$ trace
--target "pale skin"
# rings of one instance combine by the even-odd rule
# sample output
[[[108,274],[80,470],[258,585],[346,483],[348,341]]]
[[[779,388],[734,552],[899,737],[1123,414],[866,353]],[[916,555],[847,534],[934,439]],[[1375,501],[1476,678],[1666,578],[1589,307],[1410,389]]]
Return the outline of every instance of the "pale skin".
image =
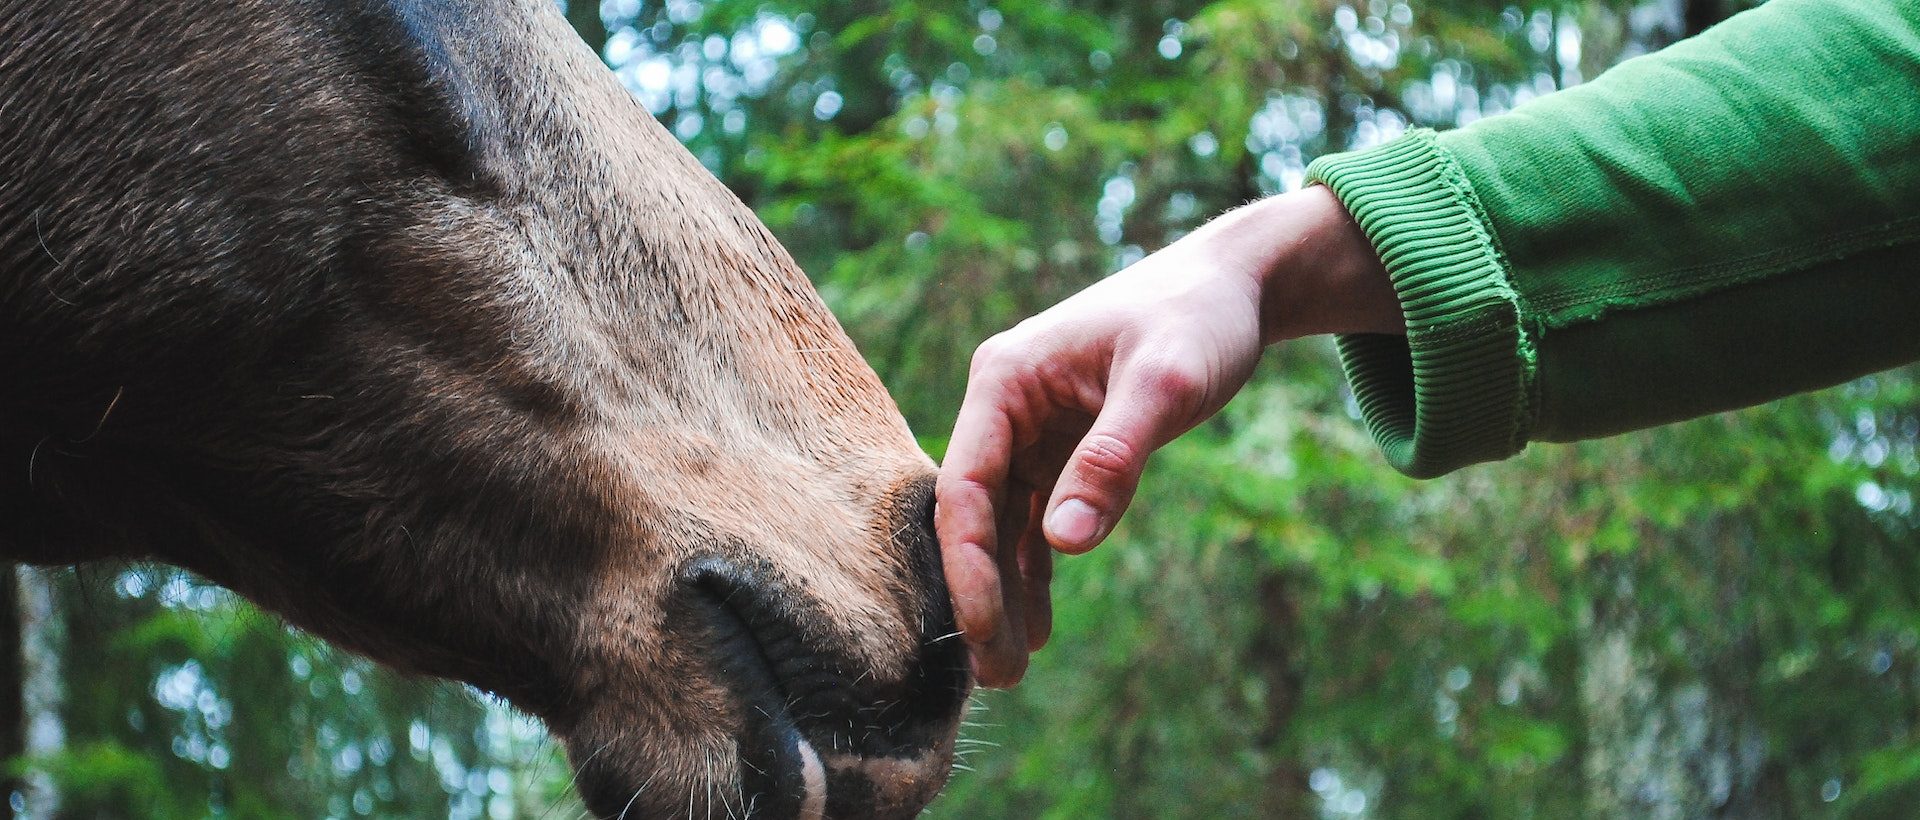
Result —
[[[981,685],[1001,688],[1016,683],[1051,631],[1051,551],[1082,554],[1104,541],[1131,501],[1150,454],[1213,415],[1247,382],[1267,345],[1322,333],[1405,333],[1399,302],[1372,246],[1335,196],[1316,185],[1230,211],[1182,239],[989,340],[977,350],[938,485],[936,525],[952,600]]]

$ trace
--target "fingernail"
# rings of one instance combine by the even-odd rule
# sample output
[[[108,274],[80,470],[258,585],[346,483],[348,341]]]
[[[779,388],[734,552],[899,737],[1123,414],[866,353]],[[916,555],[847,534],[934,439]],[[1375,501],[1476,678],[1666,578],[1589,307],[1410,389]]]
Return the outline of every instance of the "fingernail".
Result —
[[[1048,517],[1045,523],[1046,530],[1056,542],[1076,546],[1085,546],[1099,535],[1101,524],[1098,512],[1087,503],[1077,498],[1070,498],[1059,505]]]

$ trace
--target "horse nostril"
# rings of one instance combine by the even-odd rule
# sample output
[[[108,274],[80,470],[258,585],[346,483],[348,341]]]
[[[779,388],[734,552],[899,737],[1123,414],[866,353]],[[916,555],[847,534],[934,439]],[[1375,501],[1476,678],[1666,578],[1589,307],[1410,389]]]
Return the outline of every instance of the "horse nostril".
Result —
[[[818,637],[810,637],[809,623],[823,623],[825,617],[766,570],[743,570],[726,562],[711,560],[698,563],[687,574],[693,612],[697,612],[715,661],[744,696],[773,695],[791,704],[805,699],[812,707],[833,707],[833,714],[843,712],[838,702],[851,697],[847,671],[853,665]]]
[[[873,556],[895,579],[878,603],[897,614],[918,640],[906,645],[896,636],[868,644],[860,631],[876,629],[878,624],[853,617],[843,602],[820,599],[778,565],[743,550],[730,550],[687,564],[679,575],[689,640],[711,669],[712,680],[733,697],[737,711],[741,779],[746,795],[762,795],[756,816],[802,816],[824,796],[827,817],[911,817],[934,796],[945,781],[958,723],[971,683],[964,643],[960,641],[946,586],[935,531],[935,477],[930,470],[896,486],[879,524],[890,537]],[[873,646],[892,646],[912,652],[907,658],[867,658]]]
[[[768,563],[740,564],[720,556],[696,561],[681,571],[679,588],[686,635],[712,670],[712,680],[734,696],[739,721],[740,776],[745,794],[761,796],[755,816],[806,816],[806,809],[824,798],[827,815],[839,817],[906,817],[918,811],[944,783],[955,729],[969,685],[963,646],[954,638],[951,615],[930,528],[897,536],[895,544],[922,577],[912,579],[913,597],[898,602],[922,633],[902,676],[874,674],[872,663],[849,653],[836,632],[831,603],[808,596]],[[932,504],[930,492],[900,510],[915,530]]]

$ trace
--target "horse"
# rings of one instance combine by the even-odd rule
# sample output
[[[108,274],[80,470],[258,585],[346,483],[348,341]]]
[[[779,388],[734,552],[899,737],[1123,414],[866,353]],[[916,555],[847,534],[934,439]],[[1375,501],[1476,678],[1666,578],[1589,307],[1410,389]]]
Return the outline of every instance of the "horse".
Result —
[[[407,673],[464,681],[538,717],[568,750],[584,802],[600,816],[913,817],[943,788],[971,678],[941,575],[930,522],[934,471],[882,385],[772,233],[627,93],[547,0],[12,0],[0,15],[0,313],[0,555],[53,566],[103,559],[156,560],[191,569],[330,642]]]

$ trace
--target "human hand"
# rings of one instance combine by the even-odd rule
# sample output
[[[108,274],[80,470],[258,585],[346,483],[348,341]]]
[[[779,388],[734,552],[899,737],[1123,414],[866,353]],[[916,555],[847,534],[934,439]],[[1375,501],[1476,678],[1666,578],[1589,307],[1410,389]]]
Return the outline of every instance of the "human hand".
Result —
[[[1400,330],[1399,307],[1371,246],[1330,193],[1315,187],[1238,209],[980,346],[937,486],[936,525],[956,617],[973,654],[976,676],[983,686],[1010,686],[1024,674],[1028,654],[1044,645],[1051,630],[1051,548],[1075,555],[1093,548],[1107,536],[1131,501],[1149,454],[1216,413],[1248,380],[1266,343],[1309,333],[1339,330]]]

